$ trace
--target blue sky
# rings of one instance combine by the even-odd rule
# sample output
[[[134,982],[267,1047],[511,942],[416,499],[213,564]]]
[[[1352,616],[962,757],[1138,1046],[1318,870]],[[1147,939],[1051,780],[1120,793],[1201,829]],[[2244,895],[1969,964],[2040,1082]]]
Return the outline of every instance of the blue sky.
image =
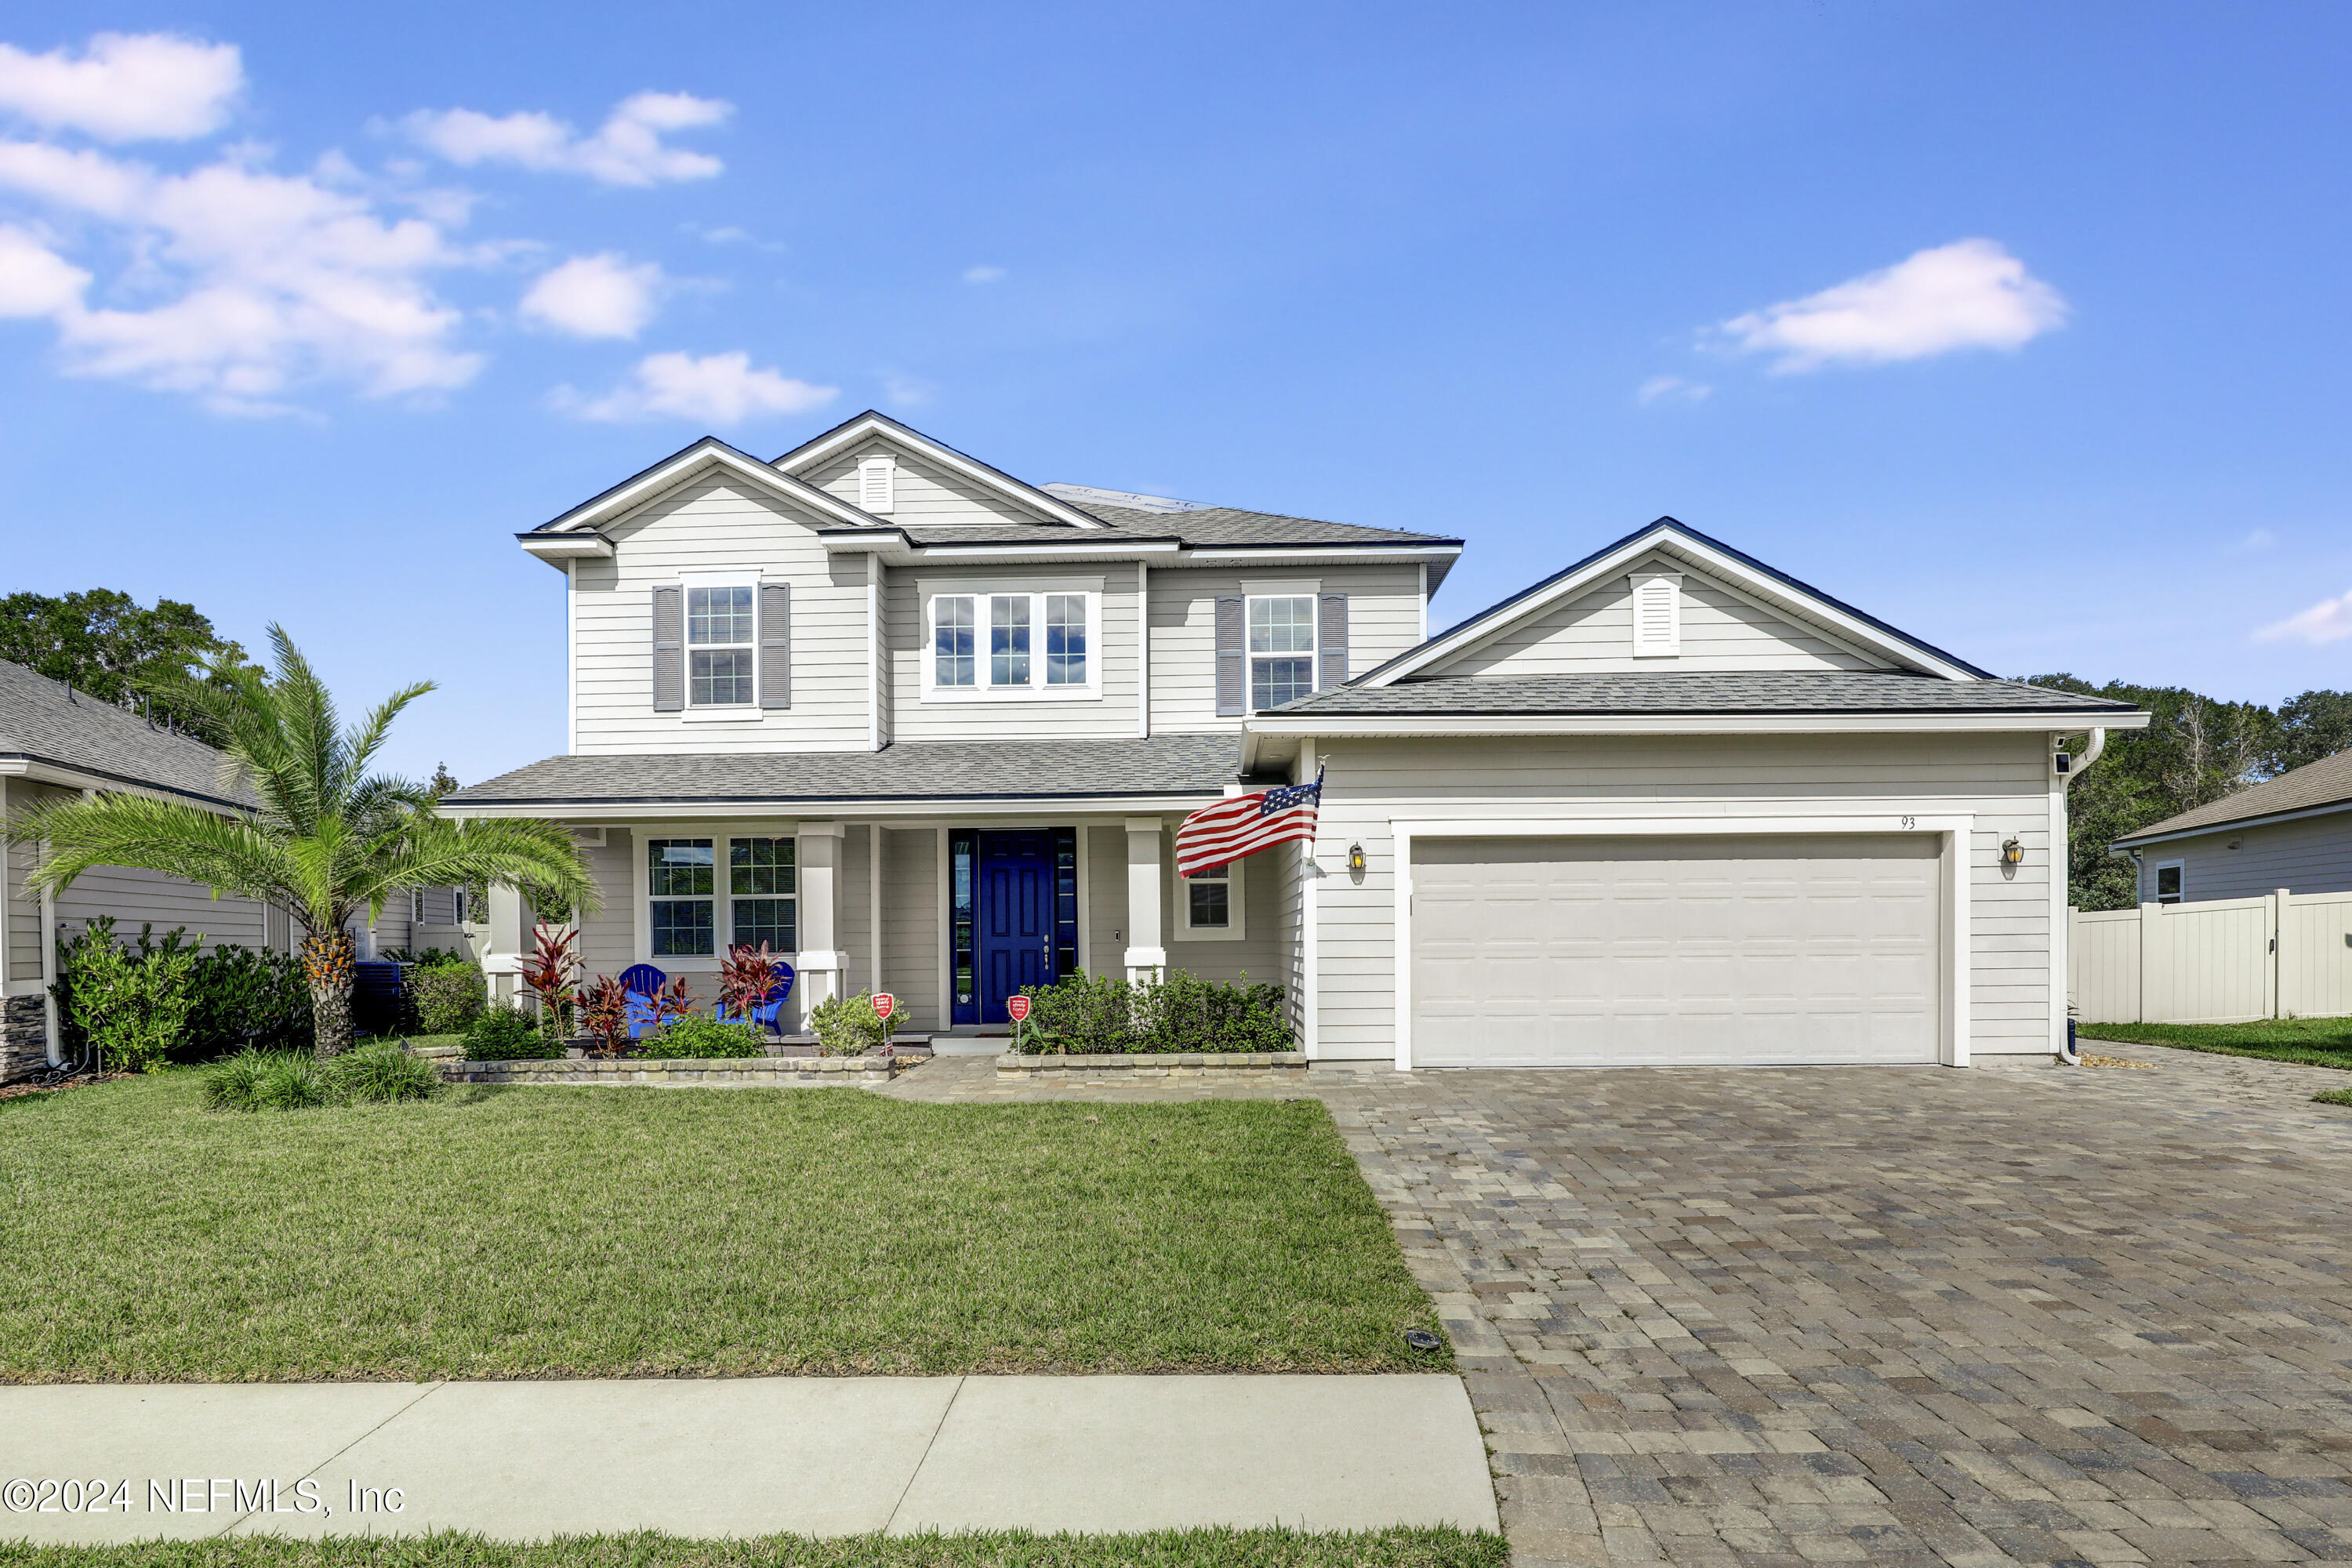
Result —
[[[1020,475],[1465,536],[1471,547],[1435,606],[1442,624],[1667,512],[1990,668],[2178,683],[2263,701],[2352,682],[2344,265],[2352,217],[2352,11],[2326,5],[1212,6],[625,6],[45,5],[18,3],[0,24],[0,589],[109,586],[192,600],[248,645],[281,619],[355,704],[405,679],[434,679],[393,760],[476,780],[562,747],[560,579],[509,538],[708,431],[767,457],[871,405]]]

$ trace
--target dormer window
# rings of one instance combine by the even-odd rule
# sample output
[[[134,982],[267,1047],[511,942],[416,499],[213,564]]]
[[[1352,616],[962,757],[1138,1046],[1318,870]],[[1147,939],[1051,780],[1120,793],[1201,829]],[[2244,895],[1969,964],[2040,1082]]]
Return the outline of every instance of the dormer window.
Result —
[[[895,458],[885,455],[862,458],[858,466],[859,482],[859,503],[861,510],[873,514],[889,514],[895,510]]]
[[[1636,573],[1632,577],[1633,655],[1639,658],[1679,656],[1681,574],[1672,573]]]

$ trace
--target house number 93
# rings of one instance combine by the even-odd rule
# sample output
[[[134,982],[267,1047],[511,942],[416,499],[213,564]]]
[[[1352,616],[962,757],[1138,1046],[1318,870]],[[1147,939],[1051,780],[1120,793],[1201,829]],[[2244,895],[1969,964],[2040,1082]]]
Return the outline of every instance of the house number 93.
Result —
[[[1907,830],[1915,828],[1916,825],[1916,818],[1913,816],[1904,816],[1899,817],[1899,823],[1902,829]]]

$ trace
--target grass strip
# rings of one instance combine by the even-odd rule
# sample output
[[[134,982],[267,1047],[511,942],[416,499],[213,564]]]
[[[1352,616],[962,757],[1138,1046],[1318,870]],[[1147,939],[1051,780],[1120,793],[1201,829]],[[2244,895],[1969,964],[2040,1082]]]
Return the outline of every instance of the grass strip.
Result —
[[[415,1537],[333,1537],[308,1542],[260,1535],[194,1542],[68,1547],[0,1542],[0,1568],[1506,1568],[1509,1552],[1498,1535],[1439,1527],[1317,1533],[1276,1528],[1185,1530],[1120,1535],[1035,1535],[1020,1531],[827,1538],[778,1536],[730,1540],[689,1540],[653,1533],[562,1537],[518,1545],[456,1532]]]
[[[2277,1019],[2219,1025],[2143,1024],[2100,1024],[2080,1027],[2082,1040],[2160,1046],[2201,1052],[2352,1070],[2352,1017]]]
[[[176,1070],[0,1104],[0,1381],[236,1381],[1019,1372],[1366,1372],[1446,1369],[1450,1354],[1408,1350],[1403,1331],[1437,1324],[1326,1109],[1318,1101],[940,1106],[896,1101],[862,1089],[459,1088],[430,1101],[239,1114],[203,1110],[194,1070]]]

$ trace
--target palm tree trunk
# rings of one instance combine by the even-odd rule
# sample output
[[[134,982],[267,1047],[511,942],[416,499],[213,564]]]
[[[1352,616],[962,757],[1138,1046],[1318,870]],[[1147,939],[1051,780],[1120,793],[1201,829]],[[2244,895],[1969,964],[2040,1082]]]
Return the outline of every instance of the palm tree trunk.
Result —
[[[323,1061],[346,1052],[352,1043],[352,946],[347,932],[339,927],[306,936],[301,947],[301,957],[312,1000],[316,1058]]]

